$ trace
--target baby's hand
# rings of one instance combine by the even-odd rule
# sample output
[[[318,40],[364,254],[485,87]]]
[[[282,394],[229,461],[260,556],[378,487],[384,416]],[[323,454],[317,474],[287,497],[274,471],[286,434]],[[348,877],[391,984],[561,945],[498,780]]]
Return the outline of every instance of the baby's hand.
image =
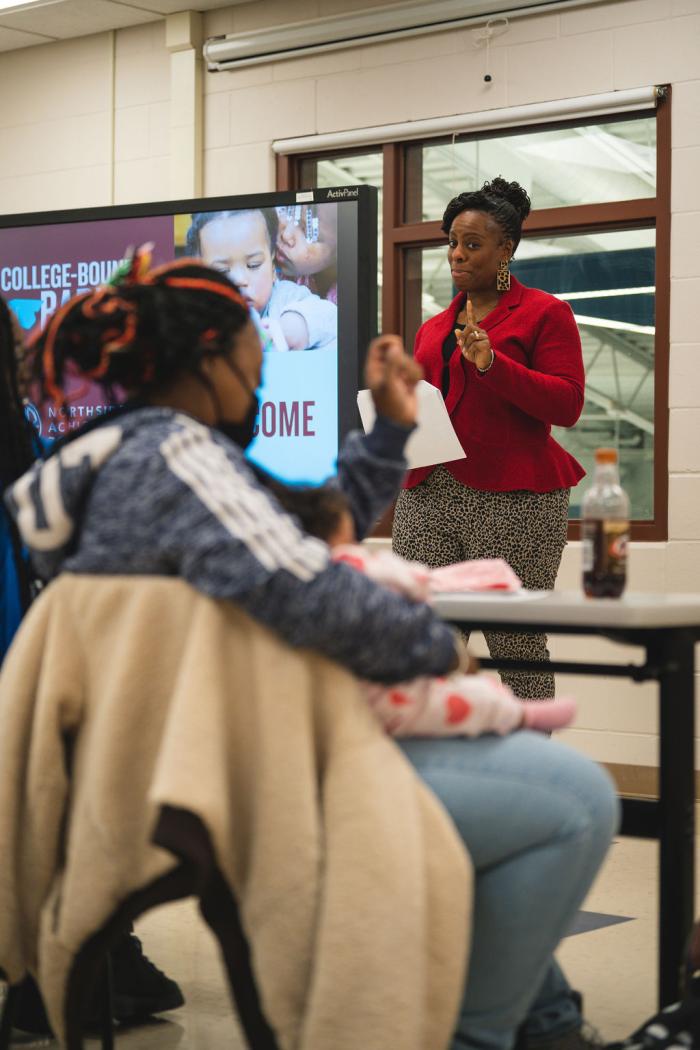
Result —
[[[279,320],[268,318],[260,319],[259,328],[264,352],[269,351],[275,351],[284,352],[289,350],[281,325]],[[253,312],[251,309],[251,317]]]

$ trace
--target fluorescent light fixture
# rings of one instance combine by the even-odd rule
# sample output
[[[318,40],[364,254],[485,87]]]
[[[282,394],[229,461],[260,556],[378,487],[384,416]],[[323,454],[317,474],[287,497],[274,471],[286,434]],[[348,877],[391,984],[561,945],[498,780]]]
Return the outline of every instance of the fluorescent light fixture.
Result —
[[[655,286],[643,286],[639,287],[634,287],[618,289],[591,290],[581,291],[574,291],[554,293],[556,298],[565,300],[595,299],[633,295],[644,295],[655,294]]]
[[[64,0],[0,0],[0,17],[4,14],[18,13],[23,11],[64,2]]]
[[[651,335],[655,335],[655,327],[627,322],[596,317],[581,315],[575,312],[574,316],[577,324],[587,327],[597,327],[612,330],[626,331],[637,334]]]

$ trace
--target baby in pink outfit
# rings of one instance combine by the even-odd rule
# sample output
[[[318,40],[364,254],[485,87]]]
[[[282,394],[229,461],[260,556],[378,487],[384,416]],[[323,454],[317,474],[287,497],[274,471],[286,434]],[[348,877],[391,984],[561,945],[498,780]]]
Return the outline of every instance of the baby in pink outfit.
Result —
[[[477,736],[488,733],[505,734],[519,728],[528,728],[547,732],[570,725],[576,713],[575,701],[568,699],[538,701],[517,699],[509,688],[493,677],[477,674],[454,674],[444,677],[422,677],[388,687],[374,682],[363,682],[369,704],[387,732],[393,736]],[[374,552],[355,542],[354,523],[344,495],[331,485],[315,489],[275,489],[275,493],[286,508],[300,519],[306,531],[324,540],[331,547],[333,560],[342,562],[416,601],[428,601],[431,595],[431,571],[421,564],[407,561],[387,551]]]

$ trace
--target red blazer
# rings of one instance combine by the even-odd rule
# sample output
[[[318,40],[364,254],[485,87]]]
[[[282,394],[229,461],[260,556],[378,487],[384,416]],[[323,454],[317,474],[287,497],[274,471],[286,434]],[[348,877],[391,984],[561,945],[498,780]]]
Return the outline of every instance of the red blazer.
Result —
[[[541,493],[575,485],[586,473],[577,461],[550,436],[551,425],[570,427],[578,421],[584,402],[584,371],[579,333],[570,306],[545,292],[524,286],[512,277],[510,290],[502,295],[498,305],[478,325],[488,333],[496,356],[490,370],[483,375],[456,350],[450,361],[450,387],[445,404],[467,458],[446,463],[447,470],[460,482],[474,488],[489,491],[529,490]],[[414,353],[424,370],[426,380],[440,389],[443,365],[442,346],[464,304],[466,295],[460,292],[447,309],[424,323],[417,333]],[[409,470],[403,487],[412,488],[429,476],[435,466]]]

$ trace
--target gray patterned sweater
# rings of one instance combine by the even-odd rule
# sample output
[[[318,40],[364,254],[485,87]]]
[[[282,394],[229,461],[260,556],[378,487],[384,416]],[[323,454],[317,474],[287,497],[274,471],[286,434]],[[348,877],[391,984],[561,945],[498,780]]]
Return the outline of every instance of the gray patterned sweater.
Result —
[[[400,681],[422,674],[444,674],[454,659],[453,633],[426,607],[386,590],[346,565],[330,563],[327,545],[305,533],[258,480],[237,445],[218,432],[181,413],[161,408],[141,408],[114,416],[73,439],[15,483],[5,498],[39,575],[48,581],[63,571],[92,574],[148,574],[180,576],[211,597],[231,600],[294,646],[311,648],[346,666],[359,676],[382,682]],[[351,434],[345,441],[338,463],[338,481],[350,499],[359,535],[363,535],[395,494],[406,466],[402,453],[408,431],[380,418],[371,435]]]

